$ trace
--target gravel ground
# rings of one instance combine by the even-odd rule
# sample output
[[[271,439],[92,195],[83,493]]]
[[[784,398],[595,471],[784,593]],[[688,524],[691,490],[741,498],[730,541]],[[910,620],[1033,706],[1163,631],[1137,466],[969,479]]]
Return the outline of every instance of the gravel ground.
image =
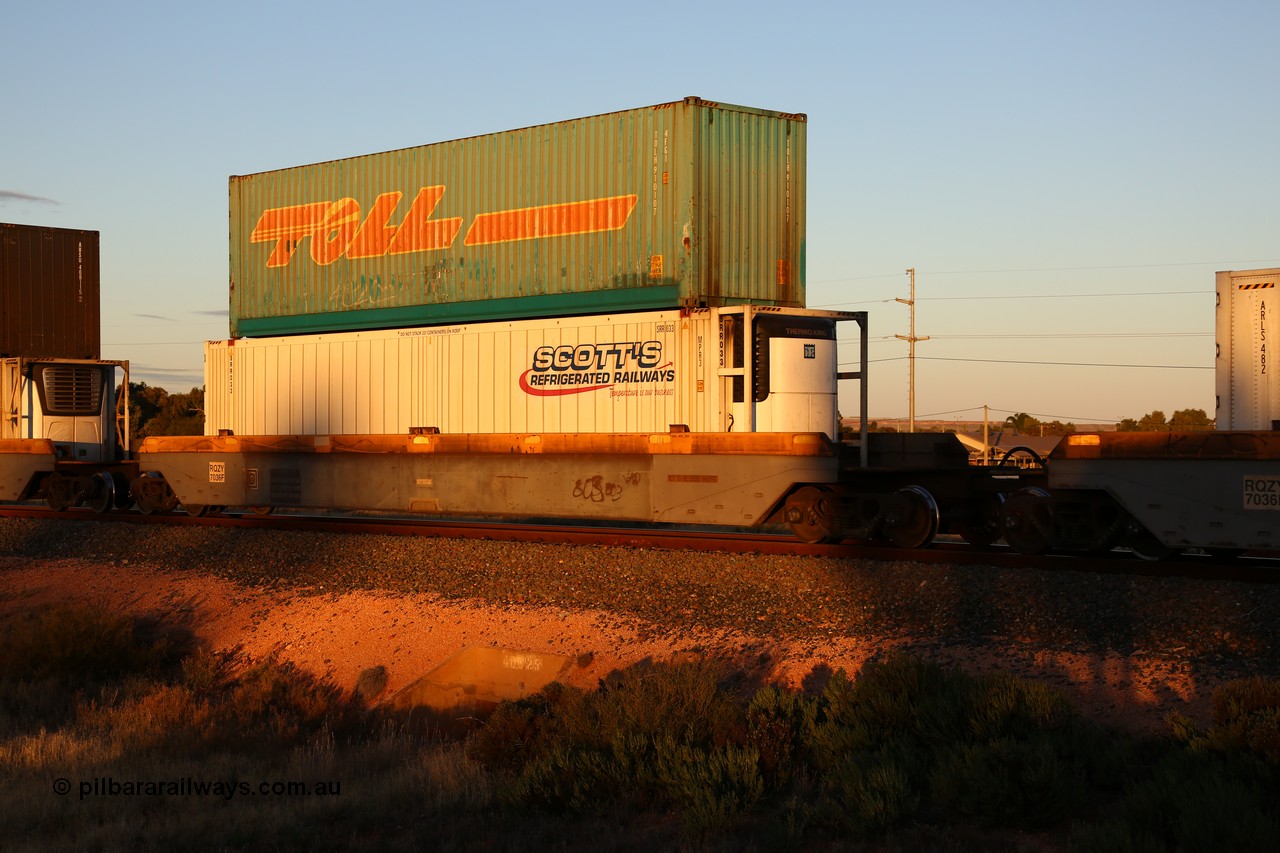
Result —
[[[547,607],[563,612],[594,611],[612,614],[647,640],[692,632],[785,642],[814,653],[845,640],[972,667],[997,666],[1070,684],[1073,678],[1099,678],[1098,672],[1073,677],[1061,661],[1077,658],[1085,669],[1117,668],[1159,675],[1162,695],[1179,696],[1188,707],[1144,707],[1148,717],[1169,710],[1204,711],[1211,688],[1227,679],[1251,675],[1280,677],[1280,585],[1002,568],[420,538],[0,519],[0,553],[9,564],[66,559],[88,561],[108,572],[112,566],[153,567],[181,573],[209,573],[240,586],[291,596],[371,591],[388,596],[419,595],[496,610]]]

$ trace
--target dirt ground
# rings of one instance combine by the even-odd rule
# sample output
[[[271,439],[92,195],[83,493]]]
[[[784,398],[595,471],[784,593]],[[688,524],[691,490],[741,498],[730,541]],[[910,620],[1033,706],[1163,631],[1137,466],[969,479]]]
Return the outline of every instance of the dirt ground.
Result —
[[[353,690],[362,671],[380,666],[386,669],[385,700],[467,647],[478,646],[561,655],[572,660],[560,680],[589,690],[610,672],[646,660],[668,660],[674,655],[704,654],[728,657],[768,680],[799,688],[813,672],[827,668],[855,673],[872,656],[887,650],[875,637],[833,637],[821,642],[790,643],[729,632],[702,635],[685,630],[667,633],[601,611],[575,611],[543,606],[494,606],[481,601],[460,602],[421,594],[306,591],[245,586],[205,574],[75,560],[38,560],[0,556],[0,611],[57,603],[80,603],[133,615],[160,617],[191,630],[200,642],[215,650],[237,650],[255,659],[272,653],[345,689]],[[1048,682],[1068,693],[1089,718],[1137,733],[1162,731],[1165,714],[1177,710],[1207,725],[1213,684],[1195,681],[1175,659],[1131,660],[1119,655],[1082,655],[1015,647],[977,652],[955,647],[931,651],[931,658],[976,672],[999,668]]]

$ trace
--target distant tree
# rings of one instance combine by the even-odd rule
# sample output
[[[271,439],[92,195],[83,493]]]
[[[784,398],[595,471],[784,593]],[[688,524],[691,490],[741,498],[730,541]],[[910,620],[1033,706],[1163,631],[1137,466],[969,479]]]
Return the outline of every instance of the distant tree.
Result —
[[[1036,418],[1025,412],[1019,412],[1006,418],[1004,422],[1004,427],[1018,433],[1028,435],[1033,435],[1038,433],[1041,422]]]
[[[129,387],[130,443],[135,449],[142,438],[155,435],[202,435],[204,427],[204,388],[193,388],[185,394],[171,394],[166,390],[157,386],[130,382]]]
[[[1170,419],[1170,429],[1177,431],[1193,431],[1210,430],[1214,428],[1214,421],[1208,417],[1203,409],[1175,410]]]
[[[1162,410],[1153,410],[1138,421],[1140,431],[1169,431],[1169,425]]]
[[[1043,424],[1043,430],[1042,434],[1045,436],[1063,436],[1070,435],[1077,432],[1077,427],[1071,422],[1064,424],[1057,420]]]
[[[1157,432],[1210,430],[1214,428],[1214,420],[1208,417],[1203,409],[1175,410],[1171,418],[1166,419],[1164,412],[1160,410],[1153,410],[1139,419],[1126,418],[1116,424],[1116,432]]]
[[[169,394],[166,404],[146,425],[143,432],[144,436],[174,435],[202,435],[204,430],[204,388],[192,388],[189,392],[182,394]]]
[[[128,398],[129,416],[129,430],[130,446],[135,448],[143,433],[144,425],[158,414],[167,403],[168,393],[165,389],[155,386],[150,386],[143,382],[130,382]]]

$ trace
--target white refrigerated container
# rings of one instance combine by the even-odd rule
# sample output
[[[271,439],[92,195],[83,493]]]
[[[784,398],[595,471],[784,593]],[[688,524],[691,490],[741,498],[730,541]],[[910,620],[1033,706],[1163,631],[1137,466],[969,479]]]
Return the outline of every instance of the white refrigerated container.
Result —
[[[664,432],[679,424],[695,432],[821,432],[837,437],[837,324],[845,320],[866,321],[862,313],[732,306],[723,308],[660,311],[207,342],[206,347],[206,434],[228,430],[237,435],[403,434],[414,428],[434,428],[443,433],[597,433]]]

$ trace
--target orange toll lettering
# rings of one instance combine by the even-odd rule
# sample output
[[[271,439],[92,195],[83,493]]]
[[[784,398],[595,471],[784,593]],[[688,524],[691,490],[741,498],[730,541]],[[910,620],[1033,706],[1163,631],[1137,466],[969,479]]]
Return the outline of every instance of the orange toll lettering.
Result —
[[[472,223],[464,241],[465,245],[472,246],[548,237],[618,230],[624,227],[637,201],[637,195],[627,195],[607,198],[479,214]]]
[[[249,237],[251,243],[275,243],[266,263],[269,268],[288,266],[302,240],[311,238],[310,254],[314,262],[325,267],[340,258],[361,259],[448,249],[454,242],[463,224],[463,217],[430,218],[447,190],[444,185],[421,187],[400,224],[391,222],[404,194],[395,190],[377,195],[366,217],[356,199],[348,198],[264,210]],[[624,228],[639,198],[635,194],[478,214],[468,230],[463,244],[471,246],[617,230]]]
[[[401,254],[446,249],[452,244],[462,224],[462,217],[434,220],[429,218],[445,192],[445,186],[434,186],[421,188],[387,252],[391,254]]]

